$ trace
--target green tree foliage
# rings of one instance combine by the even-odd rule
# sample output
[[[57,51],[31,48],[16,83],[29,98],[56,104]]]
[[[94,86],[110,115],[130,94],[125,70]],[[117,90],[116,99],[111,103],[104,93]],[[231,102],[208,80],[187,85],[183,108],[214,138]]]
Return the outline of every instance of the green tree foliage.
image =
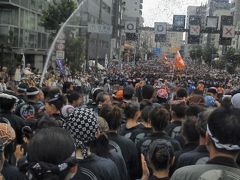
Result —
[[[238,66],[240,63],[240,54],[235,51],[237,50],[231,47],[227,50],[225,57],[226,62],[232,64],[234,66]]]
[[[76,37],[69,35],[67,35],[66,41],[66,45],[65,50],[66,58],[68,61],[69,66],[70,64],[70,68],[73,73],[74,74],[78,72],[82,69],[82,66],[84,62],[85,54],[85,46],[84,39],[80,37]]]
[[[201,63],[201,58],[203,54],[203,50],[201,46],[199,44],[198,46],[194,46],[190,52],[190,56],[192,60],[196,60]]]
[[[236,72],[235,71],[237,67],[240,63],[240,54],[235,51],[237,50],[231,47],[227,50],[224,60],[225,58],[225,61],[227,65],[227,71],[232,74]]]
[[[218,49],[213,46],[215,45],[206,45],[203,49],[203,61],[204,59],[205,63],[210,64],[211,64],[211,63],[214,59],[215,58],[218,56],[218,52],[217,54]]]
[[[53,0],[53,2],[49,4],[49,8],[44,11],[43,10],[43,15],[41,19],[41,25],[47,29],[47,30],[51,30],[53,35],[55,35],[59,29],[61,24],[65,22],[75,9],[76,9],[77,5],[74,0]]]

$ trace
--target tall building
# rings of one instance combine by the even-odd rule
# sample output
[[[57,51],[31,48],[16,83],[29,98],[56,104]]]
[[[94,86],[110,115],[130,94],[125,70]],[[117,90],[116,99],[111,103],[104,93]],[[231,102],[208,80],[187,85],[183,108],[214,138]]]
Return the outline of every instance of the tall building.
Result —
[[[128,44],[135,48],[134,49],[135,55],[138,54],[140,54],[140,37],[141,31],[140,33],[140,28],[143,27],[144,20],[142,16],[143,2],[143,0],[123,0],[123,1],[125,4],[125,6],[123,14],[123,24],[125,24],[128,22],[134,22],[136,25],[136,36],[135,40],[126,41],[126,44]],[[126,36],[128,35],[126,34],[125,34]],[[126,38],[127,40],[129,39],[127,38]]]
[[[3,52],[6,56],[9,55],[10,51],[15,55],[24,53],[26,58],[26,63],[29,63],[36,67],[42,69],[44,60],[47,53],[48,45],[48,39],[49,35],[40,24],[40,20],[42,15],[42,10],[46,8],[49,3],[45,0],[0,0],[0,45]]]
[[[221,19],[222,14],[223,15],[231,15],[230,9],[231,5],[229,1],[230,0],[209,0],[207,6],[207,16],[218,16],[219,18],[219,24]],[[219,35],[216,35],[208,34],[206,40],[207,38],[207,44],[215,44],[217,48],[218,46],[219,48]],[[219,25],[218,27],[220,30],[220,24]]]
[[[127,4],[122,1],[124,0],[113,0],[112,20],[113,31],[112,35],[111,46],[111,57],[114,59],[120,59],[120,52],[119,52],[121,48],[123,32],[122,34],[122,27],[124,27],[123,20],[123,12],[125,8],[125,4]]]
[[[231,3],[231,14],[233,15],[234,19],[234,25],[236,28],[235,30],[239,32],[240,30],[240,0],[232,0]],[[237,49],[239,52],[240,48],[240,40],[239,35],[236,35],[234,39],[232,41],[232,47]]]
[[[83,5],[81,14],[80,18],[80,22],[81,26],[87,26],[89,22],[90,23],[97,24],[103,24],[112,25],[112,20],[113,4],[112,0],[88,0]],[[103,62],[104,61],[106,54],[109,58],[110,57],[111,41],[112,35],[104,34],[99,35],[99,40],[98,38],[96,33],[87,33],[87,29],[82,27],[80,35],[88,40],[88,48],[87,46],[88,52],[88,59],[96,59],[97,55],[98,57],[99,62]],[[98,52],[98,56],[97,54],[97,45],[99,50]],[[101,10],[101,16],[100,13],[100,6],[102,7]],[[98,39],[99,41],[97,42]]]

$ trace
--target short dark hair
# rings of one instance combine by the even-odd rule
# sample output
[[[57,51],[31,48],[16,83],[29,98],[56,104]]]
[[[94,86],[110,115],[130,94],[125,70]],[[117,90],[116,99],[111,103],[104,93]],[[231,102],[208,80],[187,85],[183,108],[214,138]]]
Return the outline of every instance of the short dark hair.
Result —
[[[43,129],[36,133],[29,143],[28,146],[28,154],[27,158],[30,163],[32,162],[36,163],[37,162],[43,162],[51,164],[56,165],[63,163],[72,156],[72,155],[75,151],[75,148],[74,141],[72,138],[64,129],[60,128],[52,128],[54,127],[50,128]],[[74,162],[73,164],[69,166],[66,170],[59,174],[49,173],[40,175],[41,177],[37,176],[34,172],[30,174],[34,175],[34,179],[54,179],[57,177],[60,179],[64,179],[68,172],[71,167],[75,166]],[[31,170],[28,171],[32,171],[32,168]]]
[[[134,118],[137,112],[140,111],[140,105],[137,103],[127,103],[124,108],[124,113],[127,119]]]
[[[152,85],[145,85],[144,87],[143,85],[142,91],[142,95],[143,99],[151,99],[152,98],[154,93],[154,89]]]
[[[240,146],[240,135],[239,131],[240,127],[240,113],[239,109],[235,109],[233,108],[229,109],[221,108],[216,108],[210,115],[208,119],[208,125],[209,129],[211,132],[212,136],[218,140],[220,144],[229,144],[236,145]],[[214,143],[213,143],[216,149],[219,151],[226,153],[238,153],[240,150],[233,150],[231,151],[223,149],[217,148]]]
[[[214,109],[211,108],[199,113],[198,116],[197,122],[196,126],[199,134],[200,134],[201,137],[205,137],[206,136],[207,128],[207,122],[210,115]]]
[[[154,129],[154,130],[158,131],[162,131],[167,127],[168,123],[170,120],[170,115],[168,111],[164,108],[155,108],[150,112],[149,117],[151,124]]]
[[[16,99],[14,98],[9,99],[5,98],[0,98],[0,110],[3,110],[8,111],[12,110],[16,102]]]
[[[185,138],[187,141],[188,142],[193,142],[198,143],[199,139],[199,135],[198,131],[196,127],[197,119],[196,117],[190,116],[192,117],[187,117],[187,119],[183,122],[182,129],[182,133]]]
[[[48,100],[47,103],[51,105],[54,105],[55,106],[57,110],[61,111],[62,107],[66,104],[65,97],[63,95],[59,94],[51,94],[51,95]]]
[[[63,87],[62,89],[64,94],[67,93],[70,88],[73,84],[72,82],[64,82]]]
[[[105,96],[109,96],[109,94],[105,92],[99,92],[97,96],[96,97],[96,102],[98,105],[101,101],[102,104],[105,100]]]
[[[167,170],[170,168],[174,155],[174,149],[171,144],[171,143],[164,140],[155,140],[150,146],[150,153],[148,154],[152,157],[149,157],[150,163],[153,167],[151,168],[156,171],[163,170]],[[151,152],[152,151],[154,152]]]
[[[197,105],[191,105],[187,107],[186,112],[186,116],[196,116],[197,117],[199,113],[203,111],[204,109],[201,107]]]
[[[185,116],[186,106],[182,104],[175,104],[177,105],[173,105],[172,104],[171,109],[175,114],[177,118],[184,118]]]
[[[101,109],[99,115],[104,118],[107,122],[110,130],[117,130],[119,127],[121,123],[122,113],[120,108],[116,106],[104,105]]]
[[[71,105],[73,102],[74,101],[78,100],[81,96],[79,93],[74,91],[74,92],[69,93],[67,96],[68,101]]]
[[[176,93],[176,97],[179,98],[183,98],[188,96],[186,89],[183,88],[179,88]]]
[[[130,86],[126,86],[123,90],[123,98],[127,100],[131,100],[134,94],[134,88]]]
[[[149,115],[152,109],[153,109],[152,106],[146,106],[141,112],[141,117],[144,122],[149,122]]]

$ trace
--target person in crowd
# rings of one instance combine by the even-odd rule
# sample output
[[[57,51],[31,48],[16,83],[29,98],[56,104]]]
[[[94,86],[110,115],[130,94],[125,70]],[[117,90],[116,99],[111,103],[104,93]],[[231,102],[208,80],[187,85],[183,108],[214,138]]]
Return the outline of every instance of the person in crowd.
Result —
[[[124,113],[126,117],[127,121],[126,123],[121,126],[119,130],[119,134],[128,138],[134,141],[134,135],[133,137],[134,132],[140,129],[144,128],[144,127],[140,122],[139,124],[139,119],[141,115],[140,107],[139,103],[129,103],[125,105],[124,109]]]
[[[187,93],[186,89],[182,88],[179,88],[176,93],[175,101],[176,100],[184,100],[188,97],[188,93]]]
[[[21,106],[21,104],[26,103],[27,100],[26,95],[26,93],[28,88],[29,87],[25,84],[22,83],[18,85],[16,93],[16,97],[18,98],[17,107]]]
[[[190,96],[187,100],[187,104],[190,106],[196,106],[194,105],[198,106],[203,107],[201,108],[205,107],[205,101],[203,96],[201,95],[194,95]]]
[[[141,101],[148,101],[152,102],[154,94],[154,90],[153,86],[149,85],[145,85],[144,87],[143,85],[142,92],[142,96],[143,100]]]
[[[82,105],[83,99],[82,95],[80,93],[76,92],[72,92],[67,95],[68,104],[74,107],[74,108],[79,107]]]
[[[185,166],[199,164],[204,164],[209,160],[209,156],[208,151],[206,145],[207,141],[206,137],[207,125],[207,120],[213,109],[209,109],[205,111],[200,113],[199,113],[196,126],[198,132],[200,136],[199,140],[199,144],[197,148],[191,151],[181,154],[178,159],[177,164],[177,169]]]
[[[134,88],[133,88],[130,86],[126,86],[123,90],[123,99],[124,103],[130,103],[131,102],[134,95]]]
[[[238,94],[233,95],[231,99],[232,106],[235,108],[240,109],[240,93],[236,93]]]
[[[181,152],[181,153],[185,153],[194,150],[198,145],[199,139],[199,135],[197,130],[196,128],[197,118],[193,116],[188,116],[184,122],[183,121],[182,128],[182,135],[184,139],[185,142],[183,146],[181,147],[183,148]]]
[[[44,104],[42,101],[43,97],[42,96],[42,91],[35,87],[32,87],[28,88],[26,93],[27,97],[27,101],[21,105],[16,109],[16,114],[18,115],[27,121],[32,122],[30,121],[35,121],[39,118],[41,114],[44,110]]]
[[[4,145],[4,141],[0,139],[0,180],[4,180],[4,178],[2,174],[2,170],[4,165],[5,159],[4,154],[4,150],[5,146]]]
[[[149,118],[153,131],[154,132],[150,134],[137,144],[137,147],[140,153],[141,151],[145,156],[146,158],[146,152],[148,151],[150,143],[155,140],[160,139],[164,139],[172,143],[172,144],[174,148],[174,152],[179,152],[181,149],[180,145],[178,142],[167,135],[164,130],[165,130],[166,126],[167,126],[170,119],[170,115],[168,111],[164,108],[155,108],[150,112],[149,117]]]
[[[21,80],[21,65],[17,65],[15,71],[14,77],[15,85],[18,85]]]
[[[63,94],[65,94],[65,95],[69,93],[74,90],[74,86],[72,82],[64,82],[62,90]]]
[[[118,134],[118,130],[120,126],[121,122],[121,118],[122,112],[121,114],[121,109],[116,106],[106,106],[102,107],[108,109],[103,117],[107,122],[109,127],[109,132],[108,130],[107,135],[110,141],[109,141],[112,146],[117,147],[121,150],[123,158],[124,158],[128,172],[128,173],[130,180],[132,180],[137,179],[141,177],[141,173],[139,177],[139,171],[140,167],[138,166],[140,162],[139,163],[140,159],[138,159],[136,146],[135,145],[131,140],[125,137]]]
[[[171,178],[171,180],[178,180],[185,179],[183,180],[198,179],[240,179],[240,171],[236,162],[238,156],[240,151],[240,145],[239,141],[240,137],[239,135],[240,121],[240,111],[237,109],[227,108],[218,108],[210,114],[207,124],[206,142],[207,148],[209,152],[209,156],[210,160],[204,165],[199,165],[187,166],[179,169],[175,172]]]
[[[76,151],[74,141],[70,135],[63,129],[55,127],[47,128],[38,131],[30,141],[28,145],[28,153],[23,163],[19,165],[20,170],[26,174],[27,179],[38,180],[68,180],[72,179],[77,172],[78,167],[77,166]]]
[[[6,83],[5,83],[3,78],[1,76],[0,79],[0,92],[4,92],[7,91],[7,87]]]
[[[18,144],[22,144],[23,142],[23,136],[22,129],[25,125],[26,124],[24,120],[20,117],[14,114],[16,102],[17,102],[17,98],[14,96],[2,93],[1,95],[0,93],[0,122],[9,124],[12,126],[16,133],[16,143]]]
[[[149,119],[149,115],[152,109],[152,106],[150,105],[146,105],[148,106],[145,106],[143,110],[141,112],[141,123],[143,126],[143,128],[138,128],[140,129],[135,130],[131,138],[135,144],[136,144],[146,137],[147,136],[152,133],[152,127]]]
[[[97,95],[96,100],[96,102],[99,108],[100,108],[104,105],[111,105],[112,103],[111,98],[109,94],[105,92],[101,92]]]
[[[109,140],[106,134],[104,133],[103,133],[98,136],[96,141],[95,141],[94,145],[91,146],[91,151],[98,155],[98,156],[110,159],[114,162],[118,169],[120,177],[121,180],[127,180],[129,179],[127,170],[125,162],[122,155],[121,149],[113,145],[113,142],[109,143]]]
[[[173,165],[175,156],[174,155],[174,150],[170,142],[169,142],[165,140],[157,140],[155,141],[154,141],[150,144],[149,151],[147,155],[147,160],[149,163],[149,167],[152,171],[152,172],[147,179],[146,177],[148,176],[143,176],[142,180],[146,179],[149,180],[167,180],[171,179],[169,177],[170,167]]]
[[[95,142],[98,135],[98,126],[97,119],[92,110],[81,108],[76,108],[73,112],[65,122],[63,126],[70,134],[73,138],[77,149],[76,153],[76,157],[78,160],[78,165],[79,167],[76,175],[71,179],[76,180],[82,179],[86,180],[91,179],[106,180],[106,179],[113,180],[119,180],[120,178],[119,172],[115,164],[112,160],[100,157],[90,151],[91,144]]]
[[[0,138],[2,145],[0,150],[1,152],[1,163],[2,161],[5,163],[1,164],[1,172],[5,180],[14,180],[16,179],[21,180],[25,180],[25,178],[23,174],[21,174],[16,166],[16,163],[13,163],[12,158],[14,158],[14,152],[16,148],[15,144],[15,140],[16,136],[14,129],[12,128],[10,124],[4,123],[0,123]]]
[[[162,104],[167,103],[168,99],[168,93],[166,89],[162,88],[163,89],[159,89],[157,92],[157,95],[156,100],[158,104]]]
[[[182,124],[185,119],[185,116],[186,106],[182,104],[174,104],[172,105],[171,106],[171,113],[172,111],[171,115],[172,119],[170,123],[166,128],[166,132],[168,133],[170,137],[175,138],[181,134],[182,130]]]
[[[45,102],[45,108],[47,116],[50,118],[55,122],[56,126],[62,126],[64,119],[61,113],[62,109],[62,108],[66,102],[64,96],[60,94],[51,94]],[[41,126],[46,123],[47,123],[48,120],[44,119],[47,117],[45,116],[39,120],[38,125],[42,124]]]

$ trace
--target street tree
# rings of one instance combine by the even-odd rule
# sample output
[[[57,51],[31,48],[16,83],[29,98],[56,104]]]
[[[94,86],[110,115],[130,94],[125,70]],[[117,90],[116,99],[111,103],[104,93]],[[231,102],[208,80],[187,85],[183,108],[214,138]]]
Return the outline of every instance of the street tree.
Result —
[[[199,63],[201,63],[201,59],[203,54],[203,51],[202,46],[198,45],[196,46],[195,46],[191,49],[190,54],[191,59],[198,62]]]
[[[66,51],[66,58],[68,61],[69,66],[70,64],[70,68],[73,73],[74,74],[78,72],[82,69],[82,65],[84,64],[85,52],[85,44],[84,39],[78,36],[67,35],[66,42],[65,53]]]
[[[206,45],[203,49],[203,61],[204,59],[205,63],[210,64],[213,62],[214,58],[216,58],[218,55],[217,51],[219,50],[215,47],[215,46],[211,44],[212,45]]]
[[[41,25],[46,29],[51,31],[53,37],[56,34],[60,28],[61,24],[65,22],[67,19],[73,12],[76,9],[77,5],[75,1],[73,0],[53,0],[49,5],[47,9],[43,11],[43,15],[41,19]]]

